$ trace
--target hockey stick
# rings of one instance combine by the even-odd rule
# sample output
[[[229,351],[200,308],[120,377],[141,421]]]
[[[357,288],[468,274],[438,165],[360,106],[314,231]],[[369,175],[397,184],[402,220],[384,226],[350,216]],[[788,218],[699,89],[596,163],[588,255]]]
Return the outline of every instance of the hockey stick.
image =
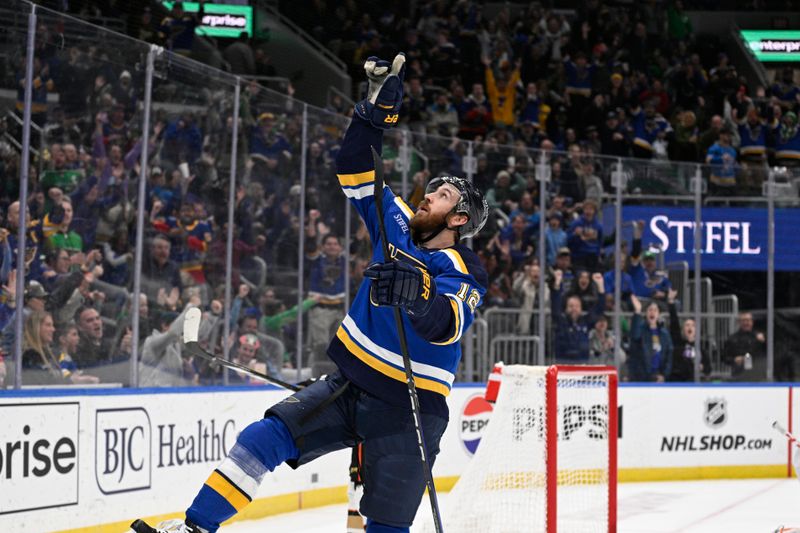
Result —
[[[215,356],[203,349],[198,343],[199,329],[202,316],[200,309],[195,307],[187,310],[184,319],[183,339],[186,350],[190,354],[227,368],[262,380],[294,392],[300,391],[302,387],[277,379],[234,362],[225,360]]]
[[[419,401],[414,379],[401,312],[398,307],[393,307],[394,315],[397,328],[406,379],[418,444],[433,516],[435,531],[439,533],[443,533],[440,511],[427,450],[425,445]],[[384,260],[388,261],[392,260],[390,255],[384,219],[383,198],[384,180],[383,163],[380,156],[372,146],[371,148],[375,172],[373,196],[375,203]]]
[[[795,447],[795,452],[792,458],[792,463],[795,469],[795,472],[800,480],[800,442],[792,433],[787,430],[776,420],[772,422],[772,427],[788,439],[790,446]]]
[[[783,427],[776,419],[772,424],[773,428],[780,433],[789,440],[790,444],[792,444],[796,447],[800,448],[800,443],[794,435]]]

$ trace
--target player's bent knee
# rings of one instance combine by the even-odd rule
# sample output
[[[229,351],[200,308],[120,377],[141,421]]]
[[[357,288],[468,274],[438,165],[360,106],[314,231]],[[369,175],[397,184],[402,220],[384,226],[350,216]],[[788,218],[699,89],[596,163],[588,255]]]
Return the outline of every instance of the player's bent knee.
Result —
[[[236,443],[245,448],[266,467],[271,471],[286,460],[297,458],[299,452],[287,427],[279,418],[271,416],[252,423],[240,433]]]
[[[360,509],[363,515],[383,525],[401,529],[374,530],[378,531],[407,531],[412,523],[424,493],[425,481],[418,455],[407,455],[396,454],[387,456],[378,457],[372,462],[365,465],[365,493],[362,499]]]

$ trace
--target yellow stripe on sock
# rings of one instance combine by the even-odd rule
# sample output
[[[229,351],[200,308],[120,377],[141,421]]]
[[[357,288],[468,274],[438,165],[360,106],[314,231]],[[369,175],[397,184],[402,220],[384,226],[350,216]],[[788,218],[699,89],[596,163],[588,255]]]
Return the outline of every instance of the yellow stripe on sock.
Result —
[[[205,484],[215,491],[233,506],[238,513],[240,511],[251,502],[236,486],[231,483],[215,470],[209,477]]]

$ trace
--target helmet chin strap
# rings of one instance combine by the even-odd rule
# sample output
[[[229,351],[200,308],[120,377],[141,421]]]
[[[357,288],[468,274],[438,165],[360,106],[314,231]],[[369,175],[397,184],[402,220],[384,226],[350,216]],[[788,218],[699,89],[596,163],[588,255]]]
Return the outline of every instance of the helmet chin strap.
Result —
[[[458,227],[453,228],[449,227],[447,221],[447,217],[445,217],[445,223],[441,224],[433,231],[425,237],[421,237],[414,239],[415,244],[420,245],[427,243],[433,239],[446,229],[450,229],[456,233],[456,243],[459,240]]]
[[[441,233],[444,230],[449,228],[446,224],[442,224],[435,230],[430,233],[426,236],[414,240],[417,245],[421,245],[427,243]]]

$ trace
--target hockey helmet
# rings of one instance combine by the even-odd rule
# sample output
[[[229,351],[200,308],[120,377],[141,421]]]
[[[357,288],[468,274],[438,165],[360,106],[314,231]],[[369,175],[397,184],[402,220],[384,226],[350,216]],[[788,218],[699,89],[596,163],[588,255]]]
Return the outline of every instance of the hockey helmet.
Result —
[[[428,194],[435,191],[445,183],[453,185],[460,192],[460,199],[452,211],[455,213],[460,213],[468,216],[468,221],[457,229],[460,239],[472,237],[480,231],[487,221],[489,210],[488,205],[482,193],[470,182],[462,178],[453,176],[440,176],[430,181],[427,186],[425,193]]]

